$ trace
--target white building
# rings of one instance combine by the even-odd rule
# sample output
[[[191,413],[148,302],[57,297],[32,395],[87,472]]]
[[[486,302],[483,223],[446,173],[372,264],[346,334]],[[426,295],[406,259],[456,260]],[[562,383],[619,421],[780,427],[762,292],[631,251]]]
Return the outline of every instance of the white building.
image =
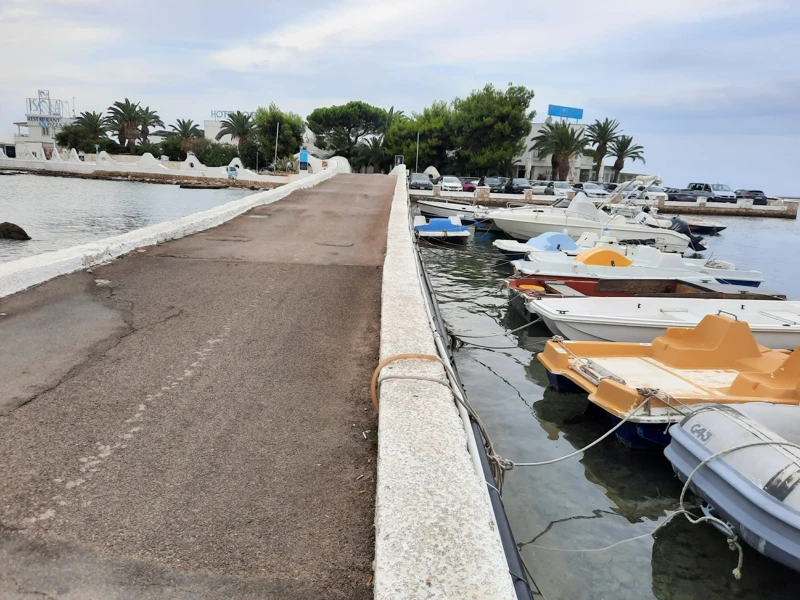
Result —
[[[526,143],[524,152],[517,157],[517,162],[515,176],[532,180],[552,180],[551,155],[540,156],[536,151],[531,150],[534,144],[534,139],[540,134],[546,123],[534,123]],[[579,155],[581,156],[573,156],[570,162],[570,168],[567,180],[572,182],[596,180],[597,178],[593,171],[594,167],[594,159],[590,156]],[[583,132],[585,125],[578,123],[570,125],[577,130]],[[606,168],[604,174],[605,179],[609,179],[612,170]]]
[[[15,122],[18,132],[14,136],[14,145],[5,144],[3,149],[8,157],[16,156],[16,147],[25,146],[36,156],[50,153],[56,145],[55,136],[60,129],[75,122],[74,116],[71,112],[69,102],[63,100],[51,99],[49,90],[38,90],[38,97],[26,99],[25,121]]]

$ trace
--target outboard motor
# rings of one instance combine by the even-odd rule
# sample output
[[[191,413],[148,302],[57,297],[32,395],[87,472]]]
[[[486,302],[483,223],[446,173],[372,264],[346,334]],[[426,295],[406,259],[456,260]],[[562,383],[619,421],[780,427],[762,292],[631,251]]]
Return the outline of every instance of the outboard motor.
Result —
[[[669,228],[670,229],[687,236],[690,240],[689,248],[697,252],[705,251],[707,249],[703,243],[703,238],[692,233],[687,222],[677,216],[673,216],[671,220],[672,222]]]

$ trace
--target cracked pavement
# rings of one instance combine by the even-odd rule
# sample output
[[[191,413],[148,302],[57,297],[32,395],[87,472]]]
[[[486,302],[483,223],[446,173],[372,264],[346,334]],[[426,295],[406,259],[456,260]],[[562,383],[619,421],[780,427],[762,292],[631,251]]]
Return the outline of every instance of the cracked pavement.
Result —
[[[386,176],[338,175],[327,182],[252,211],[214,229],[125,256],[99,268],[62,277],[0,301],[0,332],[4,341],[0,355],[0,454],[4,463],[0,485],[0,598],[40,597],[64,600],[182,598],[368,598],[374,540],[375,422],[369,398],[369,379],[377,361],[380,325],[381,270],[394,179]]]

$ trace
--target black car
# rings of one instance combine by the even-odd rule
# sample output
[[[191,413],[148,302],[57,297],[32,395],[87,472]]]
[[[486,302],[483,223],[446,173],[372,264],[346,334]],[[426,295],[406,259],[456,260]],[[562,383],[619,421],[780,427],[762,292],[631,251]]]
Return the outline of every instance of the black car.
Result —
[[[409,185],[409,189],[433,190],[433,185],[430,178],[427,174],[423,173],[414,173],[410,175]]]
[[[482,177],[479,182],[478,187],[489,187],[491,193],[502,193],[506,190],[503,181],[498,177]]]
[[[532,189],[530,182],[524,178],[512,178],[505,184],[504,193],[519,194],[524,194],[526,189]]]
[[[735,191],[737,199],[741,198],[746,199],[752,199],[754,205],[767,205],[767,199],[766,195],[763,191],[757,190],[748,190],[740,189]]]

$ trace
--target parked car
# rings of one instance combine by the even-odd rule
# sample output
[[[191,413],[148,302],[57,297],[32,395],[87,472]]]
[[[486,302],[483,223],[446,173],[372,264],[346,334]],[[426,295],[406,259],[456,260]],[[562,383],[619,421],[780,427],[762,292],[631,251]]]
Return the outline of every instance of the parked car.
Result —
[[[409,189],[433,190],[433,185],[430,178],[427,174],[423,173],[414,173],[410,175],[409,185]]]
[[[607,198],[610,193],[598,184],[593,182],[579,182],[572,185],[575,191],[582,191],[587,196],[591,198]]]
[[[462,191],[469,192],[473,192],[476,190],[479,180],[475,180],[468,178],[461,178]]]
[[[698,195],[707,197],[709,201],[736,203],[736,195],[730,187],[724,184],[690,183],[687,187],[688,190],[698,192]]]
[[[555,196],[566,197],[569,193],[574,191],[572,187],[566,182],[560,181],[552,181],[547,183],[542,193],[545,195],[550,195]]]
[[[746,199],[752,199],[754,205],[767,205],[767,196],[763,191],[759,190],[748,190],[740,189],[735,191],[736,197]]]
[[[673,188],[667,188],[672,191],[667,192],[667,198],[669,201],[686,202],[697,202],[698,196],[699,196],[698,192],[689,190]]]
[[[513,178],[508,181],[505,186],[505,193],[520,194],[524,194],[526,189],[532,189],[530,182],[524,178]]]
[[[499,177],[482,177],[479,182],[479,187],[489,187],[491,193],[504,193],[504,184]]]
[[[462,191],[462,183],[458,177],[446,175],[441,178],[440,183],[442,191]]]
[[[644,184],[625,192],[626,197],[640,198],[650,203],[654,204],[661,200],[668,200],[668,195],[663,188],[656,186],[651,186],[648,188]]]

